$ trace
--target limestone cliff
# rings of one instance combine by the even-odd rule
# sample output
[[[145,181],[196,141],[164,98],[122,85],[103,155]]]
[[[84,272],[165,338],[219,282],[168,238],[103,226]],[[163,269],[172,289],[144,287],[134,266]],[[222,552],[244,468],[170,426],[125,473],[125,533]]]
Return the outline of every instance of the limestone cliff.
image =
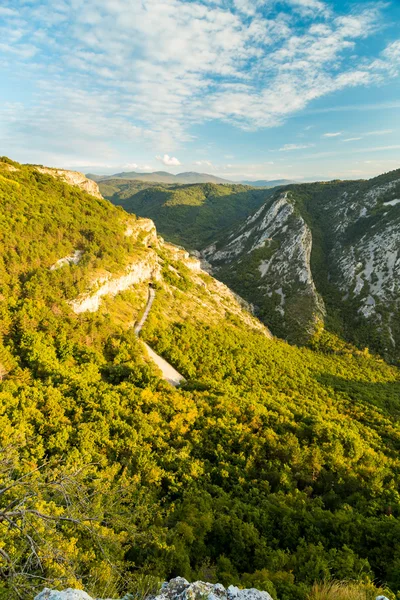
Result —
[[[93,196],[98,198],[102,198],[99,188],[97,183],[89,179],[83,174],[79,172],[61,169],[37,166],[36,168],[39,172],[50,175],[63,181],[71,185],[76,186],[85,191]]]

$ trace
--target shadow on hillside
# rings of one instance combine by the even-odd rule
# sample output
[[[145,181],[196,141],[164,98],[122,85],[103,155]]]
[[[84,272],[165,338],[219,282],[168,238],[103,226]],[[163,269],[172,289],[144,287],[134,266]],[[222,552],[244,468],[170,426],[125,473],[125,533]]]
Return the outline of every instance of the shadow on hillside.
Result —
[[[328,374],[320,374],[316,379],[326,387],[331,387],[337,392],[343,393],[348,399],[356,404],[376,407],[382,414],[396,420],[400,420],[400,382],[366,382],[349,380],[336,376]]]
[[[198,196],[190,196],[191,189],[195,190],[201,186],[194,184],[178,187],[179,191],[187,191],[189,196],[176,198],[170,195],[176,188],[165,189],[161,188],[144,189],[129,196],[117,193],[108,197],[114,204],[119,205],[129,212],[133,212],[139,216],[153,219],[159,231],[170,241],[188,246],[200,248],[206,245],[216,237],[223,238],[233,228],[254,212],[273,195],[272,190],[260,189],[245,189],[223,195],[213,194],[211,189],[210,193]]]

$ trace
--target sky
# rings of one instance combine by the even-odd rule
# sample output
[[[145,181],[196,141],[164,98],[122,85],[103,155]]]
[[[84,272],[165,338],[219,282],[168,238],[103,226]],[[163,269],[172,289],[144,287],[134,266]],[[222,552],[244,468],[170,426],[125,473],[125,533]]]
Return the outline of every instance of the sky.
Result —
[[[212,173],[230,180],[368,178],[400,167],[400,0],[374,2],[343,0],[84,0],[0,0],[0,153],[18,161],[99,173],[111,173],[123,170],[146,171],[163,170],[173,173],[192,171]]]

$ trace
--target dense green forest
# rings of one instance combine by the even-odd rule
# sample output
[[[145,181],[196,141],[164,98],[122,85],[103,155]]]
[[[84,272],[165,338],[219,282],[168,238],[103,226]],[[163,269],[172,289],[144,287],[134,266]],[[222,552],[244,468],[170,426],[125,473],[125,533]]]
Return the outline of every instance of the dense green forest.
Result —
[[[54,587],[82,586],[97,596],[112,597],[137,589],[145,582],[178,576],[267,589],[276,600],[306,600],[314,581],[336,579],[361,581],[373,592],[383,585],[389,598],[400,597],[400,458],[400,370],[320,329],[308,348],[299,348],[270,337],[243,311],[229,307],[212,277],[189,269],[167,245],[146,240],[139,222],[119,208],[28,167],[2,158],[0,165],[0,302],[1,320],[0,367],[0,598],[32,598],[34,590],[49,584]],[[112,298],[105,298],[97,312],[74,314],[69,301],[96,288],[95,277],[121,273],[131,262],[155,254],[163,276],[156,282],[156,299],[143,333],[144,339],[184,375],[187,383],[176,389],[165,382],[147,357],[131,326],[145,305],[147,283],[141,283]],[[50,268],[78,249],[83,253],[79,263]],[[127,236],[127,225],[137,233]]]
[[[210,183],[173,186],[151,185],[146,184],[146,189],[140,189],[144,184],[140,182],[120,182],[113,180],[100,183],[100,189],[103,195],[116,205],[122,206],[127,211],[152,219],[156,222],[159,233],[174,243],[180,244],[189,249],[200,249],[220,236],[230,228],[236,225],[258,208],[269,198],[272,192],[266,189],[254,189],[248,186],[229,184],[218,185]]]

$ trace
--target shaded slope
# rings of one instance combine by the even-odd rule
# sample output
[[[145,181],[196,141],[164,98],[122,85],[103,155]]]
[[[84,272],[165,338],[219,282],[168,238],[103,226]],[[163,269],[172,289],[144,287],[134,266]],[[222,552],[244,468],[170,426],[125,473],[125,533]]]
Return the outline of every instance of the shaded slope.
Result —
[[[239,222],[252,211],[256,209],[267,199],[271,192],[267,190],[258,190],[240,185],[219,185],[209,184],[180,186],[167,189],[160,187],[154,187],[137,192],[136,188],[132,189],[129,185],[124,184],[119,191],[110,190],[100,184],[102,191],[113,203],[121,206],[127,211],[156,220],[159,232],[172,242],[181,244],[190,249],[200,249],[208,242],[212,240],[223,231]]]

